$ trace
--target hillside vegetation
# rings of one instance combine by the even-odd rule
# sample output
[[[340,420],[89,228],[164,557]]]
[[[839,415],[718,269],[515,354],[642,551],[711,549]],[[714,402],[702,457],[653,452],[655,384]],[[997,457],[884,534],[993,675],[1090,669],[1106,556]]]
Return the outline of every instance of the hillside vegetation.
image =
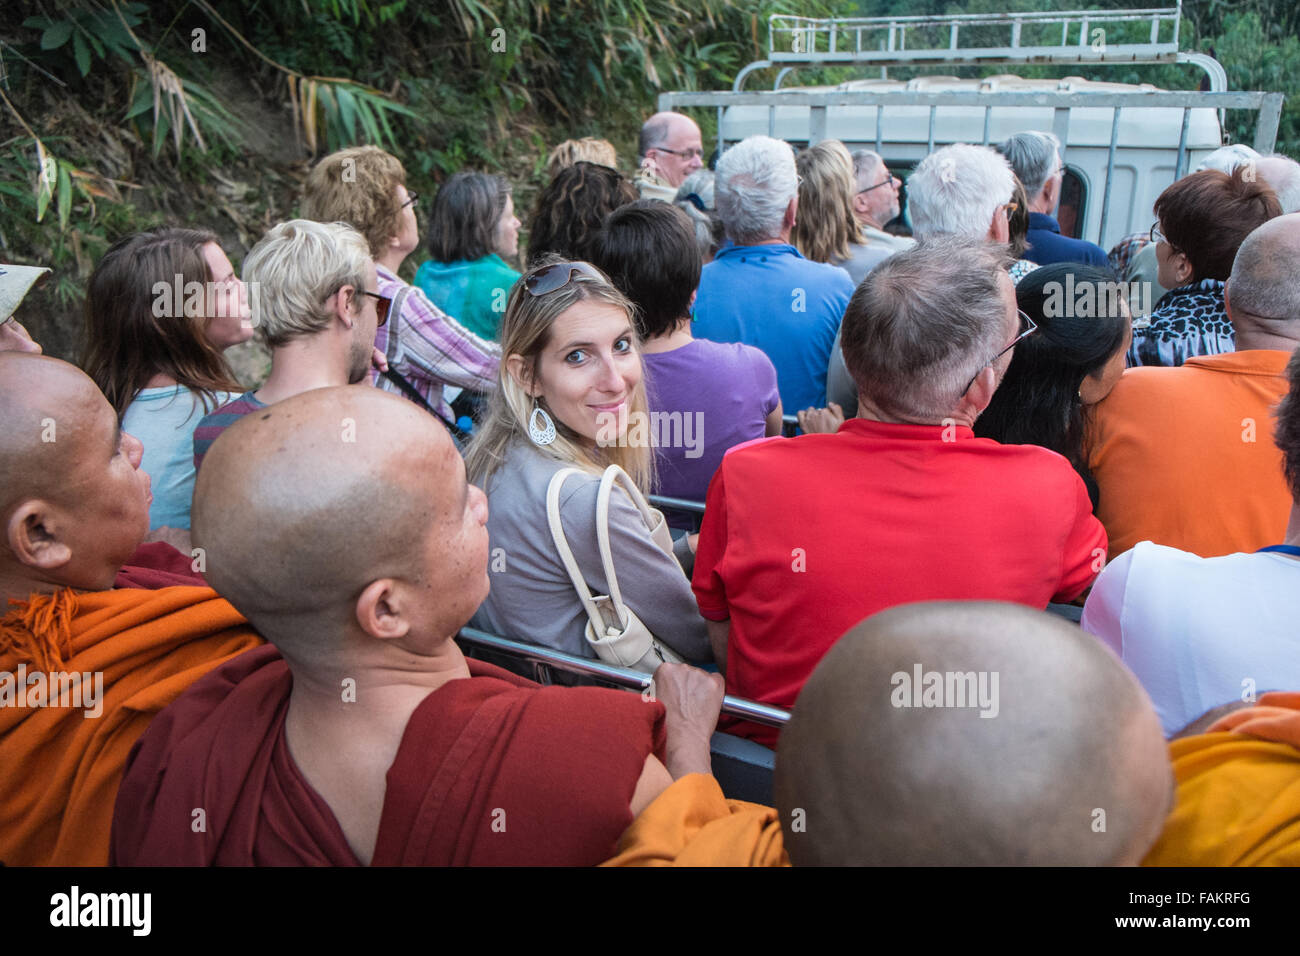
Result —
[[[25,302],[22,317],[50,354],[77,359],[84,280],[106,247],[124,234],[159,224],[186,223],[214,229],[236,265],[269,224],[296,214],[299,184],[313,160],[342,145],[379,143],[401,157],[426,212],[437,184],[462,167],[504,172],[515,185],[517,207],[529,210],[549,148],[564,138],[597,134],[615,143],[625,172],[634,165],[636,130],[662,90],[728,88],[741,65],[765,56],[769,13],[876,15],[1097,7],[1093,4],[982,0],[959,4],[913,0],[726,0],[445,0],[436,4],[413,0],[150,0],[10,0],[0,14],[0,261],[49,265],[56,274]],[[1300,8],[1286,0],[1202,1],[1184,5],[1183,46],[1214,52],[1227,67],[1231,88],[1293,91],[1300,82]],[[1162,67],[1094,71],[1092,77],[1186,88],[1198,79],[1193,69]],[[1300,101],[1287,101],[1278,149],[1300,152]],[[797,82],[831,82],[851,75],[843,71],[802,72]],[[698,117],[708,143],[715,119],[704,111]],[[761,74],[750,86],[770,85]]]

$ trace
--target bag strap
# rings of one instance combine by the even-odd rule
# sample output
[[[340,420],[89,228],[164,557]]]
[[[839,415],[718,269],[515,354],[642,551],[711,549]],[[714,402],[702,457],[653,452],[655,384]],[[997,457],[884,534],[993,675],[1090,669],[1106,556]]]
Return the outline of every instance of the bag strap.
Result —
[[[550,481],[547,491],[547,517],[553,541],[577,594],[583,605],[596,635],[605,635],[606,625],[594,601],[590,590],[573,555],[562,527],[559,505],[559,498],[564,482],[572,475],[586,475],[582,470],[569,467],[556,472]],[[620,626],[624,622],[620,616]]]
[[[609,465],[603,473],[597,497],[596,525],[599,550],[610,592],[610,596],[619,619],[620,626],[626,626],[627,618],[615,572],[609,538],[609,502],[614,482],[620,481],[648,527],[652,521],[649,504],[626,472],[619,465]]]
[[[395,370],[401,350],[398,340],[398,330],[400,322],[401,309],[407,296],[411,290],[411,286],[403,284],[392,300],[389,311],[389,329],[385,352],[390,367],[380,374],[397,386],[404,396],[418,405],[441,421],[457,439],[463,442],[470,440],[471,436],[462,429],[459,424],[446,418],[424,398],[408,379]]]

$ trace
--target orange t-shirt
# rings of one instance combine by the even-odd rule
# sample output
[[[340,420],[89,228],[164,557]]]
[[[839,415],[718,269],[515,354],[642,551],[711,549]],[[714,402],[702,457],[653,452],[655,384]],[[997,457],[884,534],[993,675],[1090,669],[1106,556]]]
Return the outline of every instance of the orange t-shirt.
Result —
[[[1275,404],[1288,392],[1284,371],[1291,353],[1274,350],[1252,350],[1193,358],[1178,368],[1140,367],[1127,369],[1109,396],[1096,406],[1089,431],[1088,464],[1101,490],[1097,513],[1109,537],[1109,556],[1113,559],[1146,539],[1208,558],[1256,549],[1283,541],[1293,500],[1284,477],[1282,454],[1273,442]]]

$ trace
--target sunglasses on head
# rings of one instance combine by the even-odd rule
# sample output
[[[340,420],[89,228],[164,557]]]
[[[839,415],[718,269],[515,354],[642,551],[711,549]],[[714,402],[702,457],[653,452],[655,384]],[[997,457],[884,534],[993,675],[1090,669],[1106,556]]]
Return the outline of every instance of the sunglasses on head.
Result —
[[[543,296],[567,285],[576,273],[603,281],[601,274],[592,266],[584,262],[562,262],[548,266],[528,275],[524,281],[526,290],[534,296]]]

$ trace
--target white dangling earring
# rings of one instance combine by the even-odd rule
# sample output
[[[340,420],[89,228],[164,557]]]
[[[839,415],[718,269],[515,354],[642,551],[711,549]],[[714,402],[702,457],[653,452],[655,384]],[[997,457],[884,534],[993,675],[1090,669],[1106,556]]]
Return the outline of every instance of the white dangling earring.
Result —
[[[552,419],[540,405],[535,403],[534,408],[528,420],[529,437],[535,444],[543,446],[549,445],[555,441],[557,435],[555,425]],[[539,425],[538,416],[542,419]]]

